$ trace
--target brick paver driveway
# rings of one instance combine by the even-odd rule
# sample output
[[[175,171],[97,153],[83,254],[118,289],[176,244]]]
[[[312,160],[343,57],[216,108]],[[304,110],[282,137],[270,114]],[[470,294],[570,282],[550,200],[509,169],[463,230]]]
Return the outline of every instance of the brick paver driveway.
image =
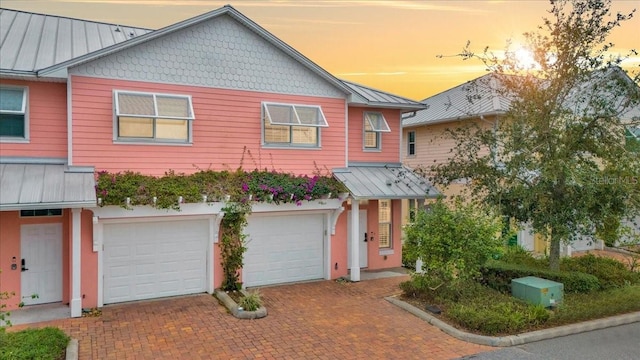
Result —
[[[398,284],[407,278],[403,276],[355,283],[341,283],[327,281],[280,286],[261,289],[269,314],[266,318],[257,320],[240,320],[233,318],[211,295],[200,295],[104,307],[102,317],[61,320],[37,324],[37,326],[57,326],[79,341],[79,359],[247,359],[262,358],[295,359],[449,359],[489,350],[490,348],[463,342],[448,336],[439,330],[385,301],[382,296],[398,293]],[[14,331],[25,327],[15,326]]]

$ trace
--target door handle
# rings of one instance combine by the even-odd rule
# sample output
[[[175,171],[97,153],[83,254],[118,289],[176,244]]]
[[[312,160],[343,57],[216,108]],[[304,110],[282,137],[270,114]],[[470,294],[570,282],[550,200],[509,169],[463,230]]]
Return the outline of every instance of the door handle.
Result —
[[[26,263],[24,258],[22,259],[21,260],[21,271],[23,272],[28,270],[30,269],[26,268]]]
[[[368,242],[368,236],[366,232],[364,232],[364,242]]]

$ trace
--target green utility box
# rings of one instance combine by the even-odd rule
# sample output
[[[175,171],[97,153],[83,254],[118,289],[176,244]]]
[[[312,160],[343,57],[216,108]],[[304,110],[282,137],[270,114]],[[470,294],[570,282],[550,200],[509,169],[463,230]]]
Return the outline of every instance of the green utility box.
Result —
[[[511,283],[512,291],[513,296],[535,305],[541,304],[545,307],[552,307],[563,301],[563,284],[553,281],[532,276],[522,277],[524,278],[513,279]]]

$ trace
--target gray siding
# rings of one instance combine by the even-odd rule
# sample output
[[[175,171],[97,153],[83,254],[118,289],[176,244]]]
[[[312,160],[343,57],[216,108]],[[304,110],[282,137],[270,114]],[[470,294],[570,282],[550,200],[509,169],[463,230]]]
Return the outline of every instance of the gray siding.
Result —
[[[71,74],[118,79],[232,89],[339,98],[346,97],[341,91],[285,53],[275,47],[255,33],[228,16],[221,16],[215,18],[108,56],[78,66],[70,70]]]

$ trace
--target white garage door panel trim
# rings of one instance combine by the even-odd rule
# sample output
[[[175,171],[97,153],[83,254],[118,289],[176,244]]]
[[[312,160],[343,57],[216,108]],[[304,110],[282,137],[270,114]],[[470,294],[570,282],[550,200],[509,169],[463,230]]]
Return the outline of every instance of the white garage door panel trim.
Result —
[[[103,224],[104,247],[102,251],[104,276],[102,304],[139,300],[204,292],[209,289],[210,274],[208,270],[211,266],[210,225],[209,219],[195,219],[191,218],[149,222],[112,222]]]
[[[325,213],[297,214],[284,214],[254,215],[249,218],[246,230],[247,236],[247,251],[244,258],[243,279],[244,285],[249,287],[309,280],[321,279],[326,277],[326,258],[328,250],[325,232],[327,219]]]

